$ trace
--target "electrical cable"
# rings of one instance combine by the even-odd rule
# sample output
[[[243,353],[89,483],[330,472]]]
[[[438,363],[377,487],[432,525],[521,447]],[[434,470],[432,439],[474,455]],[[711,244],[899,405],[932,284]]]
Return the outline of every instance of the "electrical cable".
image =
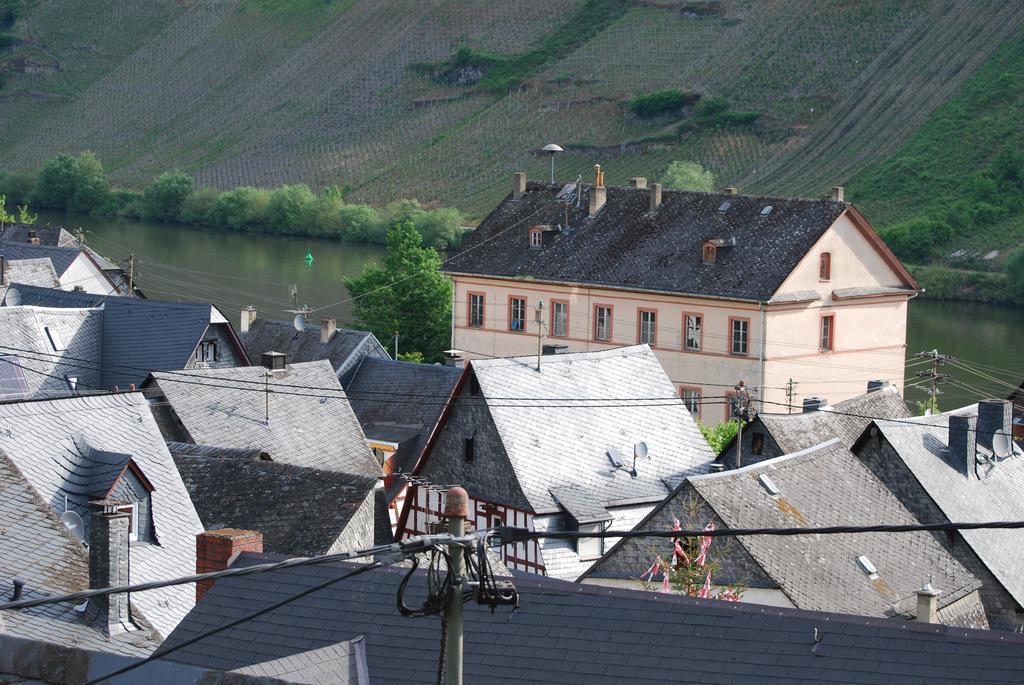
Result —
[[[159,648],[150,656],[104,675],[87,681],[82,685],[94,685],[134,670],[207,638],[273,611],[344,580],[408,557],[408,555],[397,555],[357,567],[337,577],[329,579],[279,601],[220,626],[202,633],[165,649]]]

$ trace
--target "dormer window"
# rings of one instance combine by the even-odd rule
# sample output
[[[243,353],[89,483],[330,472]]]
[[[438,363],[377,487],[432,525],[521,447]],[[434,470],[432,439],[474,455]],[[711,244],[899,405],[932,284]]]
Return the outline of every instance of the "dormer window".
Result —
[[[529,245],[530,249],[541,249],[543,246],[543,234],[541,228],[530,228],[529,235]]]
[[[218,361],[217,348],[217,344],[215,340],[205,340],[198,345],[195,351],[195,360],[198,362],[204,362],[206,363]]]
[[[702,253],[702,260],[704,264],[714,264],[716,256],[716,246],[710,241],[704,243]]]

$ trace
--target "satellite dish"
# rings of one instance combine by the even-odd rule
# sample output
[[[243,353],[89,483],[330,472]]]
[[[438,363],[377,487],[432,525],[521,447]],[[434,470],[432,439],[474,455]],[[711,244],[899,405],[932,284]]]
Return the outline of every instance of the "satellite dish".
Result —
[[[550,156],[551,165],[550,182],[554,186],[555,180],[555,154],[563,152],[563,148],[556,144],[551,143],[546,145],[541,150]]]
[[[305,316],[301,312],[294,317],[293,324],[294,328],[298,331],[304,331],[306,324]]]
[[[997,430],[992,437],[992,449],[995,456],[1000,459],[1004,459],[1012,456],[1012,444],[1010,436],[1004,430]]]
[[[82,542],[85,536],[84,523],[80,515],[73,511],[68,510],[64,512],[60,517],[61,522],[63,523],[69,532],[77,541]]]
[[[15,288],[12,287],[8,289],[5,299],[7,306],[19,306],[21,303],[21,295],[19,291]]]
[[[645,442],[641,441],[635,445],[634,450],[634,456],[637,458],[647,458],[649,453],[648,447]]]
[[[562,147],[553,143],[545,145],[542,149],[544,152],[553,153],[563,152],[564,151]]]

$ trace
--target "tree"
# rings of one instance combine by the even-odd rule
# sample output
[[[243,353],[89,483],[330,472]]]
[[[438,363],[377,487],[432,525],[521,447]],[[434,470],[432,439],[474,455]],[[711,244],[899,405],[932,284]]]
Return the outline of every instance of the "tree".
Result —
[[[74,192],[67,207],[72,211],[79,212],[90,212],[104,203],[109,195],[109,182],[101,163],[92,151],[84,151],[77,158],[77,168],[74,180]]]
[[[737,421],[724,421],[720,422],[714,426],[709,426],[698,419],[697,424],[702,433],[712,450],[716,455],[720,454],[726,445],[737,435],[739,424]]]
[[[187,197],[193,192],[194,182],[190,176],[178,170],[164,173],[157,177],[145,190],[143,194],[143,214],[146,219],[167,222],[176,222],[181,220],[182,208]]]
[[[391,340],[397,331],[400,338],[400,349],[407,354],[420,353],[427,362],[443,360],[442,351],[448,347],[450,330],[452,285],[439,271],[441,260],[435,249],[422,246],[422,240],[412,221],[401,221],[390,227],[387,236],[387,254],[382,267],[374,264],[366,265],[360,277],[344,279],[344,284],[354,299],[355,327],[371,331],[381,340]]]
[[[271,232],[276,233],[311,233],[312,225],[315,221],[317,198],[307,185],[284,185],[272,191],[271,197],[267,210],[267,222]]]
[[[661,591],[667,593],[673,591],[691,597],[739,602],[745,589],[743,581],[726,585],[715,595],[713,591],[713,578],[721,568],[720,562],[712,557],[710,550],[714,540],[711,536],[671,538],[672,548],[671,554],[663,555],[654,547],[649,548],[655,560],[640,579],[652,583],[661,576]],[[690,520],[695,520],[699,507],[695,501],[686,502],[691,511]],[[682,531],[680,522],[677,517],[674,521],[674,531]],[[714,522],[709,522],[703,529],[709,532],[714,530]]]
[[[673,161],[669,165],[662,180],[663,186],[667,189],[709,192],[713,190],[715,182],[714,174],[710,171],[703,168],[699,163],[688,161]]]
[[[41,207],[84,212],[91,211],[105,202],[109,193],[109,184],[102,166],[95,154],[89,151],[84,151],[76,158],[63,152],[45,162],[39,174],[32,197],[33,203]]]
[[[1006,261],[1005,267],[1008,279],[1010,289],[1018,302],[1024,301],[1024,246],[1019,246],[1010,253]]]

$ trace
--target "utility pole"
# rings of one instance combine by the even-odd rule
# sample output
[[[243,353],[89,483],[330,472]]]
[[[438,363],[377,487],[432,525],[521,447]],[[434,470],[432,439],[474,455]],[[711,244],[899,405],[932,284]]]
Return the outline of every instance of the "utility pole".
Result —
[[[543,339],[544,325],[542,313],[544,308],[543,301],[539,301],[536,307],[535,316],[535,322],[537,325],[538,346],[537,351],[537,370],[540,371],[541,367],[541,361],[543,349]]]
[[[448,685],[463,685],[463,665],[464,563],[463,548],[455,547],[451,552],[453,583],[450,601],[445,611],[443,630],[447,630],[446,661],[447,681]],[[444,514],[448,521],[448,531],[455,539],[464,536],[465,520],[468,516],[468,494],[466,490],[458,486],[447,489]]]
[[[735,393],[732,400],[732,415],[737,419],[738,425],[736,446],[736,463],[735,468],[741,468],[742,464],[742,445],[743,423],[750,420],[756,415],[756,411],[752,406],[751,397],[745,385],[744,381],[740,380],[738,385],[734,386]]]
[[[130,253],[126,261],[128,262],[128,291],[127,296],[133,298],[134,294],[135,262],[134,253]]]
[[[269,381],[272,374],[269,369],[265,369],[265,403],[266,401],[265,410],[265,425],[269,427],[269,407],[270,399]]]
[[[788,413],[792,414],[793,406],[793,402],[795,394],[795,387],[797,384],[791,377],[786,384],[786,392]]]
[[[919,372],[915,375],[929,381],[929,389],[926,391],[929,396],[928,405],[926,409],[926,415],[938,412],[938,405],[937,396],[943,392],[936,387],[938,383],[945,382],[950,379],[950,375],[939,373],[940,367],[942,363],[950,361],[954,359],[952,356],[939,353],[936,349],[921,352],[914,356],[919,358],[930,359],[932,363],[930,370]]]

